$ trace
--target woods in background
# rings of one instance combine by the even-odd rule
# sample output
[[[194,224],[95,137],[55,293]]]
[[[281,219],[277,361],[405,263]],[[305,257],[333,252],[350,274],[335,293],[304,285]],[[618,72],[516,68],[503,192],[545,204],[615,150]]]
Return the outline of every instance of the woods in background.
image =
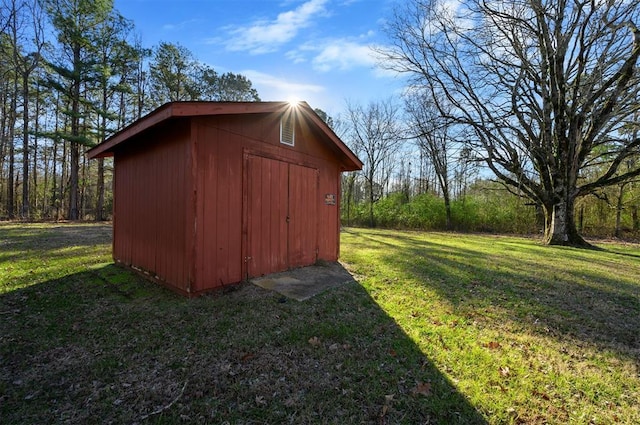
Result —
[[[640,5],[636,2],[576,2],[540,0],[513,2],[410,0],[400,3],[387,26],[389,45],[377,48],[381,66],[408,76],[405,93],[397,99],[347,103],[343,115],[332,117],[317,109],[320,115],[364,162],[364,170],[343,176],[341,205],[344,224],[450,230],[541,233],[548,244],[586,245],[581,235],[626,236],[640,233],[640,160],[639,115]],[[220,74],[196,58],[185,46],[164,42],[152,48],[141,45],[133,23],[115,11],[112,0],[0,0],[0,219],[109,219],[112,209],[111,160],[86,161],[83,152],[165,102],[185,100],[258,101],[260,96],[246,77],[232,73]]]
[[[464,169],[452,167],[454,157],[467,164],[481,164],[485,169],[484,178],[495,178],[506,192],[501,195],[506,200],[511,196],[524,199],[539,214],[544,243],[552,245],[589,246],[580,233],[594,198],[607,204],[615,217],[615,235],[621,236],[623,225],[638,230],[637,188],[640,171],[640,139],[638,135],[640,108],[640,2],[531,0],[494,2],[481,0],[408,0],[399,4],[386,29],[391,43],[377,48],[380,66],[409,77],[405,97],[409,115],[406,138],[416,140],[420,151],[429,161],[436,193],[445,200],[445,228],[458,228],[462,217],[454,217],[448,180]],[[388,180],[387,173],[378,174],[377,181],[384,188],[400,180]],[[373,187],[370,175],[363,175],[365,191]]]
[[[111,0],[0,0],[0,219],[105,219],[110,216],[112,199],[111,184],[112,168],[111,161],[102,159],[88,164],[83,152],[165,102],[181,100],[207,100],[258,101],[260,96],[246,77],[232,73],[219,74],[211,67],[198,61],[188,49],[177,44],[163,43],[153,48],[144,47],[136,35],[133,23],[118,13]]]

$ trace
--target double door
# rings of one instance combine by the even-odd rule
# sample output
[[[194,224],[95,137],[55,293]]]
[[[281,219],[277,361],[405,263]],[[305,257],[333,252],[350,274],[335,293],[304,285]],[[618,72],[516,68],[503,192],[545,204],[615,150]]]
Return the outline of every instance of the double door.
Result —
[[[318,169],[255,155],[247,155],[245,159],[246,172],[245,189],[245,260],[247,278],[286,270],[290,268],[312,264],[317,260],[318,222]]]

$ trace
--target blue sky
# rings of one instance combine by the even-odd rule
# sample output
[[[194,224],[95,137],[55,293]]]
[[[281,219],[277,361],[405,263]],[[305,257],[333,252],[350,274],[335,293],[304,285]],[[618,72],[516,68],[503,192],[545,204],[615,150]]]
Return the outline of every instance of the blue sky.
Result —
[[[377,68],[375,56],[370,47],[383,45],[388,42],[382,28],[386,20],[392,17],[395,1],[391,0],[115,0],[115,6],[125,18],[133,20],[145,46],[154,46],[163,41],[182,44],[195,54],[198,60],[212,66],[219,72],[241,73],[251,80],[263,100],[289,100],[295,98],[307,101],[313,108],[320,108],[333,116],[343,111],[347,100],[363,104],[388,97],[402,90],[402,79]]]

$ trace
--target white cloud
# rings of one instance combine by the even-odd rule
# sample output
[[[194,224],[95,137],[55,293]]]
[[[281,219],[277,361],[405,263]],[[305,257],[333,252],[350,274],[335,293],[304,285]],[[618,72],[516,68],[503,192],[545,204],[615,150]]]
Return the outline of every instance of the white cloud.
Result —
[[[162,27],[163,30],[168,31],[173,31],[180,30],[187,27],[191,26],[197,23],[201,22],[201,20],[197,19],[191,19],[189,20],[188,20],[173,24],[164,24]]]
[[[325,91],[325,87],[320,85],[304,83],[294,82],[287,79],[277,77],[269,74],[254,70],[245,70],[240,73],[246,76],[258,90],[258,91],[265,100],[281,100],[291,98],[294,96],[301,99],[306,99],[308,95],[320,93]]]
[[[328,72],[336,69],[343,71],[349,70],[360,67],[367,67],[371,68],[375,66],[376,58],[371,45],[359,43],[344,39],[338,39],[329,42],[322,46],[318,53],[314,58],[312,62],[314,69],[321,72]]]
[[[250,25],[231,28],[227,29],[231,36],[225,43],[228,50],[235,51],[248,51],[253,54],[261,54],[275,51],[282,45],[292,40],[300,30],[313,24],[313,17],[326,15],[325,3],[329,0],[309,0],[293,10],[280,13],[275,20],[259,20]]]
[[[295,64],[303,63],[307,61],[307,60],[304,54],[301,50],[291,50],[285,53],[285,57]]]
[[[360,68],[367,68],[373,70],[375,76],[379,77],[390,76],[387,72],[379,72],[375,69],[380,59],[375,49],[380,46],[370,41],[377,35],[372,31],[367,32],[353,37],[327,39],[308,42],[286,53],[286,57],[294,63],[310,62],[312,67],[316,72],[327,73],[334,71],[350,71]]]

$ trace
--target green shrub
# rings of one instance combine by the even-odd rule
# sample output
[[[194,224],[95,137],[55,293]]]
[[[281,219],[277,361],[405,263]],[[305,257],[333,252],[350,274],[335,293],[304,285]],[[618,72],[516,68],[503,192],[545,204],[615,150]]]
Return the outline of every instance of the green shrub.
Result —
[[[452,201],[451,206],[453,229],[459,231],[528,234],[537,232],[535,210],[533,206],[528,205],[521,199],[514,196],[503,190],[495,190],[491,191],[479,190],[461,199]],[[408,200],[403,193],[393,193],[374,204],[374,214],[376,226],[384,228],[418,229],[423,230],[446,230],[446,213],[443,199],[431,193],[421,194]],[[359,226],[369,226],[369,203],[361,203],[351,206],[349,221],[350,225]],[[342,219],[346,225],[346,215],[344,207]]]

